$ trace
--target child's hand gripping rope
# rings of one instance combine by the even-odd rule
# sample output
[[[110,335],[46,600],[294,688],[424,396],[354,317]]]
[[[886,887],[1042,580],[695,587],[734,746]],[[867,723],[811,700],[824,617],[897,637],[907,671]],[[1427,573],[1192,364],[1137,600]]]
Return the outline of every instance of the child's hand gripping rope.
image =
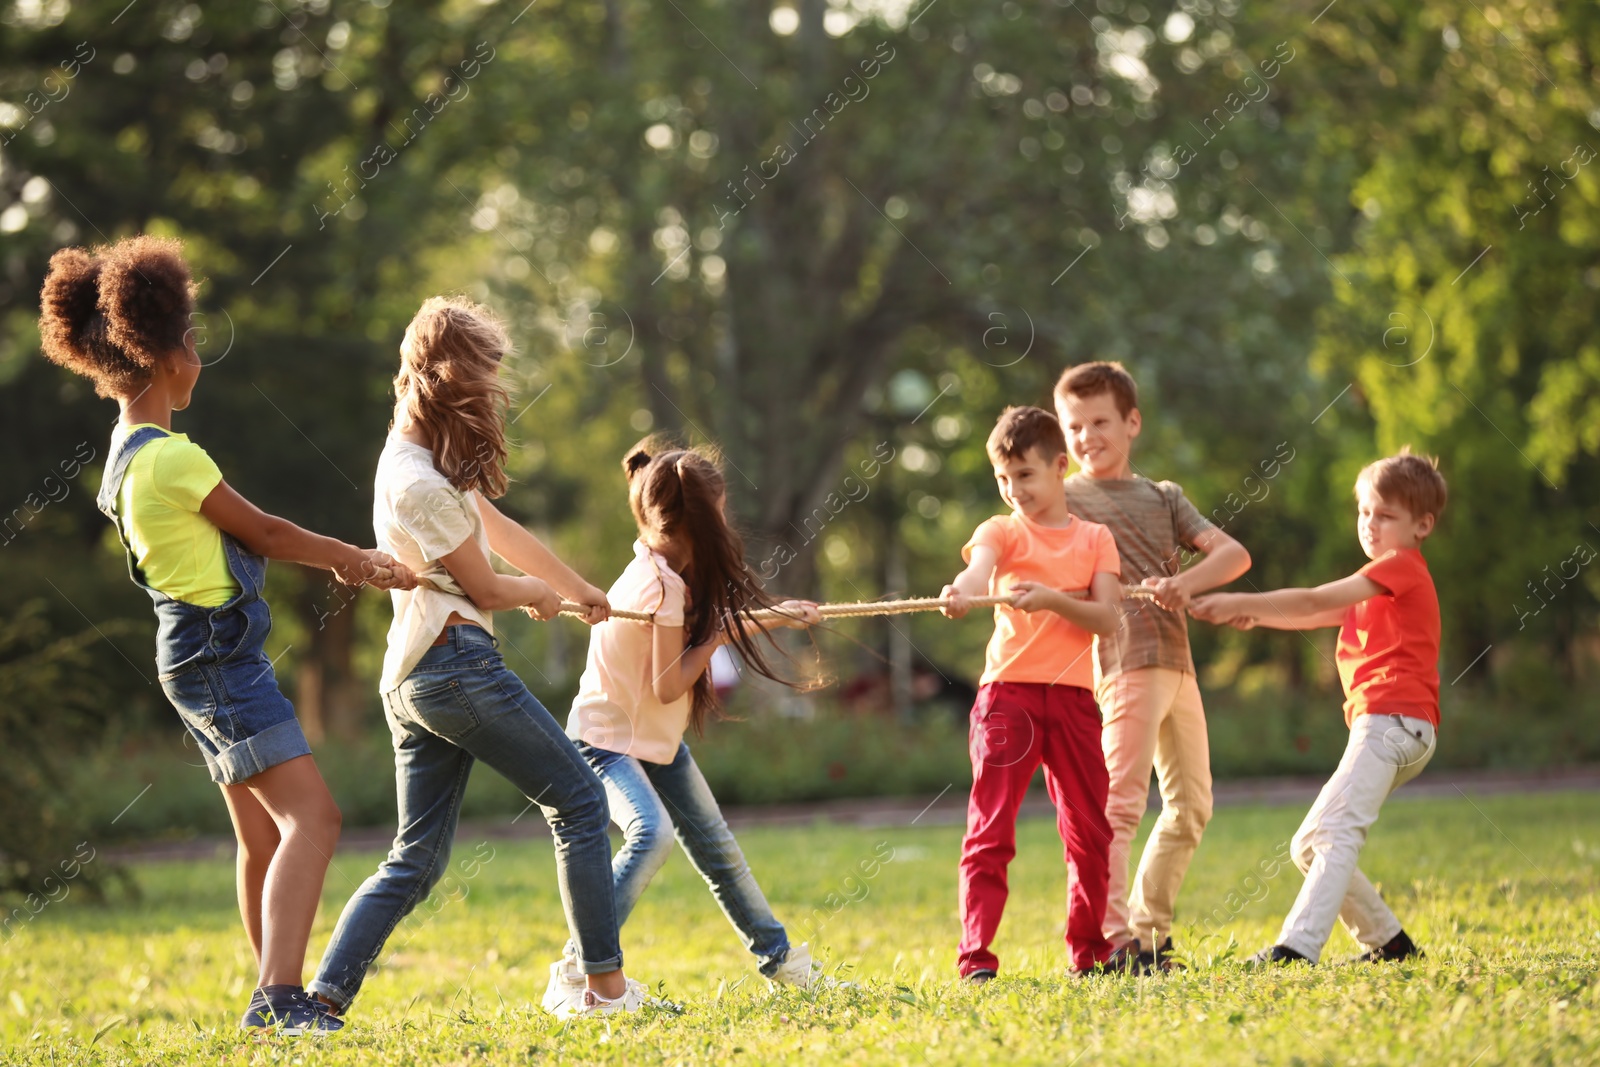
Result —
[[[939,610],[948,618],[957,619],[964,617],[972,608],[1008,604],[1021,610],[1030,612],[1047,608],[1047,598],[1056,591],[1037,582],[1017,582],[1010,594],[999,596],[970,596],[963,594],[953,585],[946,585],[939,598],[889,603],[928,605],[902,608],[894,612],[861,612],[860,614],[885,614],[906,611]],[[1152,586],[1122,586],[1122,594],[1125,599],[1137,599],[1151,601],[1165,608]],[[1090,595],[1088,589],[1059,591],[1071,599],[1088,599]],[[828,606],[824,604],[824,615]]]
[[[592,586],[585,591],[580,602],[565,600],[547,585],[543,585],[545,595],[519,608],[534,619],[540,621],[548,621],[560,615],[572,615],[592,625],[618,614],[610,608],[605,593]],[[415,576],[414,585],[437,592],[466,597],[465,591],[447,570],[441,567],[423,576]]]
[[[1220,625],[1228,625],[1240,630],[1251,630],[1257,623],[1257,619],[1253,616],[1240,613],[1231,599],[1232,594],[1222,593],[1212,593],[1195,598],[1190,602],[1188,610],[1193,617],[1202,621]]]
[[[751,619],[758,622],[771,621],[798,629],[826,618],[863,617],[933,611],[948,612],[954,598],[942,596],[898,600],[824,604],[814,604],[808,601],[786,601],[775,608],[750,612]],[[972,608],[1016,603],[1016,594],[996,596],[971,596],[959,598],[963,613]],[[648,613],[613,609],[609,612],[610,618],[643,622],[654,621]],[[1153,594],[1141,587],[1124,587],[1123,592],[1127,598],[1154,600]],[[586,609],[582,605],[564,602],[560,613],[581,616]],[[1087,598],[1087,590],[1067,591],[1066,595],[1079,599]],[[810,618],[808,608],[815,609],[816,620]],[[430,585],[429,579],[422,579],[422,584]]]
[[[419,584],[416,575],[405,565],[381,550],[361,550],[359,564],[335,566],[333,572],[337,580],[344,584],[356,586],[369,585],[379,590],[398,589],[409,590]]]
[[[774,608],[750,612],[752,621],[772,623],[779,627],[804,628],[827,618],[862,617],[933,611],[940,611],[953,618],[959,618],[971,609],[1007,604],[1026,608],[1023,598],[1034,590],[998,596],[953,596],[947,586],[942,597],[912,598],[897,600],[823,604],[802,600],[786,600]],[[653,617],[648,613],[606,607],[602,594],[600,604],[560,600],[558,609],[548,611],[545,604],[524,606],[523,610],[536,619],[547,620],[557,614],[573,616],[594,623],[608,618],[653,623]],[[442,570],[415,578],[415,584],[435,591],[458,595],[466,595],[452,577]],[[1153,590],[1144,586],[1125,586],[1122,593],[1126,598],[1147,600],[1159,603]],[[1070,590],[1065,595],[1078,599],[1088,598],[1088,590]]]

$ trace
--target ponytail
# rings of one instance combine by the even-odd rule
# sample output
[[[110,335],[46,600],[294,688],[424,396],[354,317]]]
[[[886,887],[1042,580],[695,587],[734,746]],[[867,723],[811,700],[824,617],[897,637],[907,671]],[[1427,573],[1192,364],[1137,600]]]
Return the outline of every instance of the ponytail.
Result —
[[[745,561],[743,540],[724,515],[725,479],[713,460],[697,450],[671,448],[658,438],[648,438],[629,450],[623,464],[629,483],[630,506],[641,531],[655,541],[676,541],[689,549],[689,564],[685,578],[690,600],[685,623],[685,648],[707,644],[720,634],[736,647],[748,666],[761,676],[795,689],[804,687],[778,674],[756,640],[762,629],[750,621],[750,613],[776,605]],[[721,717],[722,711],[708,669],[698,676],[691,691],[690,725],[700,734],[708,717]]]

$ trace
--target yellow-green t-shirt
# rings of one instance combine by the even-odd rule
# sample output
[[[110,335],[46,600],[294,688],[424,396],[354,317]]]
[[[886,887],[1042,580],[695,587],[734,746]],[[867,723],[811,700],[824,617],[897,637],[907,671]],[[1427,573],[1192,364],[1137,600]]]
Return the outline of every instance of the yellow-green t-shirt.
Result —
[[[222,480],[221,472],[204,449],[190,442],[186,435],[176,433],[147,442],[132,458],[119,492],[117,508],[134,555],[147,584],[174,599],[206,607],[222,606],[240,590],[229,569],[220,530],[200,513],[201,502]],[[123,439],[137,427],[118,424],[112,440],[113,454]]]

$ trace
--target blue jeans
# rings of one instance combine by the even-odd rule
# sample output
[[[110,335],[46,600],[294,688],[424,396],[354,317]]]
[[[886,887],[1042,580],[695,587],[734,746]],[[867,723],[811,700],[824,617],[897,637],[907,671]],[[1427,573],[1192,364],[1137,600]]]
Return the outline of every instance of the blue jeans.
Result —
[[[671,851],[674,834],[748,950],[758,957],[762,974],[771,977],[786,958],[790,947],[785,929],[774,916],[689,749],[682,742],[672,764],[655,764],[579,742],[577,747],[604,784],[612,817],[624,834],[624,842],[612,861],[618,926],[622,925]]]
[[[590,974],[613,972],[622,966],[610,871],[609,815],[604,787],[554,720],[503,662],[491,636],[475,625],[447,626],[445,645],[431,647],[400,686],[383,697],[395,752],[399,828],[389,855],[346,905],[309,989],[344,1007],[356,996],[366,972],[401,919],[423,900],[447,869],[461,803],[475,759],[481,759],[514,783],[531,802],[538,804],[553,833],[560,894],[581,970]],[[460,862],[469,879],[476,873],[476,860]]]

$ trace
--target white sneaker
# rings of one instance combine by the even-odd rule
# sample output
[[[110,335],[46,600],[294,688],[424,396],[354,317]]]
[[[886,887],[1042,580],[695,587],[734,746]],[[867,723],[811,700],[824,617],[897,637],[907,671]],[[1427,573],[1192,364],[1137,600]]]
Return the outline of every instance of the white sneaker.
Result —
[[[559,1013],[563,1005],[574,1003],[580,999],[586,986],[585,976],[579,968],[576,960],[564,956],[560,961],[550,964],[550,978],[541,1003],[544,1010],[553,1013]]]
[[[833,988],[840,984],[834,979],[826,976],[821,965],[813,961],[808,943],[791,947],[784,961],[769,980],[769,984],[793,986],[802,989]]]
[[[570,1005],[566,1011],[557,1013],[559,1017],[568,1018],[594,1017],[638,1010],[652,1001],[643,982],[628,978],[624,994],[614,999],[608,999],[585,987],[576,1001]]]

